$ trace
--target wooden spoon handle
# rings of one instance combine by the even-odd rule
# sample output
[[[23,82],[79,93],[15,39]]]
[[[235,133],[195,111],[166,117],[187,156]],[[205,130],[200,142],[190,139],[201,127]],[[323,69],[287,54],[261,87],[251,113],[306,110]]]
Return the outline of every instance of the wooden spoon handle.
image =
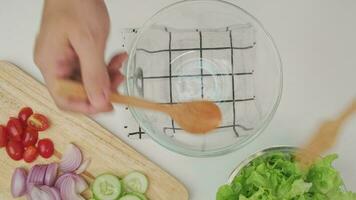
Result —
[[[320,155],[322,153],[331,148],[336,142],[338,135],[341,133],[340,130],[341,127],[345,122],[352,114],[356,113],[356,98],[352,104],[348,107],[334,120],[323,123],[318,130],[304,148],[297,152],[296,157],[299,162],[303,168],[307,169]]]
[[[129,96],[121,95],[117,93],[112,93],[109,99],[113,102],[142,108],[164,112],[168,112],[169,111],[169,107],[167,105],[163,105],[152,102],[138,98]],[[62,96],[67,97],[75,98],[78,99],[82,99],[84,100],[88,98],[85,89],[82,84],[79,83],[74,81],[60,79],[62,80],[57,80],[56,87],[56,92]]]
[[[336,120],[337,122],[341,124],[345,121],[355,113],[356,113],[356,98],[351,105],[343,112],[341,114]]]
[[[114,102],[132,106],[148,109],[153,110],[164,112],[168,112],[169,111],[168,107],[169,109],[168,105],[165,105],[152,102],[135,97],[129,96],[121,95],[117,93],[113,93],[110,98],[112,102]]]

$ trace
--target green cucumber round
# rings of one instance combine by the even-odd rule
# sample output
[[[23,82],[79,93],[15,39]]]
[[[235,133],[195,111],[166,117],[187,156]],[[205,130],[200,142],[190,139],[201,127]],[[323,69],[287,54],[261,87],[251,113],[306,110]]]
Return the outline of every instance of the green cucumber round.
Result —
[[[103,174],[96,177],[92,186],[92,191],[96,200],[117,200],[120,196],[122,192],[122,188],[120,180],[115,175],[109,174]]]
[[[128,192],[135,192],[140,193],[142,194],[146,192],[148,188],[148,181],[145,175],[139,172],[135,171],[134,171],[125,176],[122,181],[124,185],[124,189]]]

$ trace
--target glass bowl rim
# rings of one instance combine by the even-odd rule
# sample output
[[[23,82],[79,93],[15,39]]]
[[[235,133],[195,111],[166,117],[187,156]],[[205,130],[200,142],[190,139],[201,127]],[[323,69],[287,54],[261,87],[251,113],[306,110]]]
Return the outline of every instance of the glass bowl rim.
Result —
[[[222,0],[182,0],[171,4],[159,10],[144,23],[142,27],[138,31],[131,48],[126,68],[126,75],[131,74],[131,64],[133,63],[134,55],[136,51],[136,47],[139,40],[145,31],[153,21],[156,17],[166,10],[177,5],[186,3],[195,2],[217,2],[232,6],[239,10],[243,13],[249,17],[261,28],[271,44],[278,63],[277,67],[280,75],[279,82],[278,95],[270,112],[265,118],[263,122],[256,130],[252,135],[240,140],[238,146],[236,143],[216,149],[204,151],[200,151],[189,149],[175,145],[171,145],[168,141],[167,143],[156,134],[147,127],[143,121],[137,109],[129,105],[129,109],[132,114],[134,118],[139,124],[142,129],[156,142],[162,146],[174,152],[184,155],[194,157],[207,157],[223,155],[230,153],[242,148],[250,143],[260,135],[270,123],[280,103],[283,89],[283,77],[282,62],[277,46],[275,42],[269,33],[258,19],[248,12],[240,7],[232,3]],[[132,95],[132,91],[129,90],[132,86],[128,77],[126,80],[126,92],[128,95]]]

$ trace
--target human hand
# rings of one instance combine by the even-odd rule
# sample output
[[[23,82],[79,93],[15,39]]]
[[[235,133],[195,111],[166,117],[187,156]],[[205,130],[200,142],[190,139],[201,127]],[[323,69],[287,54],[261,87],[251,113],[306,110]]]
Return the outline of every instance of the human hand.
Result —
[[[108,65],[104,61],[106,42],[109,33],[110,23],[106,6],[103,0],[46,0],[44,6],[40,31],[37,37],[34,53],[34,59],[36,64],[39,68],[43,75],[49,91],[57,105],[61,109],[89,114],[113,110],[109,98],[111,91],[114,91],[123,79],[123,77],[119,70],[123,62],[128,58],[126,53],[119,54],[113,57]],[[54,92],[57,79],[69,79],[82,81],[86,90],[88,96],[88,100],[84,101],[71,98],[71,99],[60,96]]]

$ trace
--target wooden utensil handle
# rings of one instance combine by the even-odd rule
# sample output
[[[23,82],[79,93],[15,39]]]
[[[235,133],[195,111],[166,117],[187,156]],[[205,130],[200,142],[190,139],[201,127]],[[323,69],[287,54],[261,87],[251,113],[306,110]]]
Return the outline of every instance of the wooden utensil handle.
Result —
[[[168,106],[169,105],[163,105],[152,102],[142,99],[135,97],[128,96],[117,94],[119,93],[112,93],[109,99],[113,102],[119,103],[132,106],[139,107],[152,110],[156,110],[160,111],[165,112],[169,111]],[[69,80],[59,79],[61,80],[57,80],[56,87],[56,92],[62,96],[66,97],[70,97],[78,99],[82,99],[84,100],[88,98],[85,89],[83,85],[77,82]]]
[[[110,98],[112,102],[114,102],[132,106],[148,109],[152,110],[156,110],[164,112],[165,112],[169,111],[167,109],[169,105],[164,105],[156,103],[151,102],[146,100],[141,99],[136,97],[121,95],[117,93],[112,93]]]
[[[356,113],[356,98],[349,107],[338,117],[337,122],[341,124],[342,123],[346,120],[351,116],[352,116],[352,114]]]

